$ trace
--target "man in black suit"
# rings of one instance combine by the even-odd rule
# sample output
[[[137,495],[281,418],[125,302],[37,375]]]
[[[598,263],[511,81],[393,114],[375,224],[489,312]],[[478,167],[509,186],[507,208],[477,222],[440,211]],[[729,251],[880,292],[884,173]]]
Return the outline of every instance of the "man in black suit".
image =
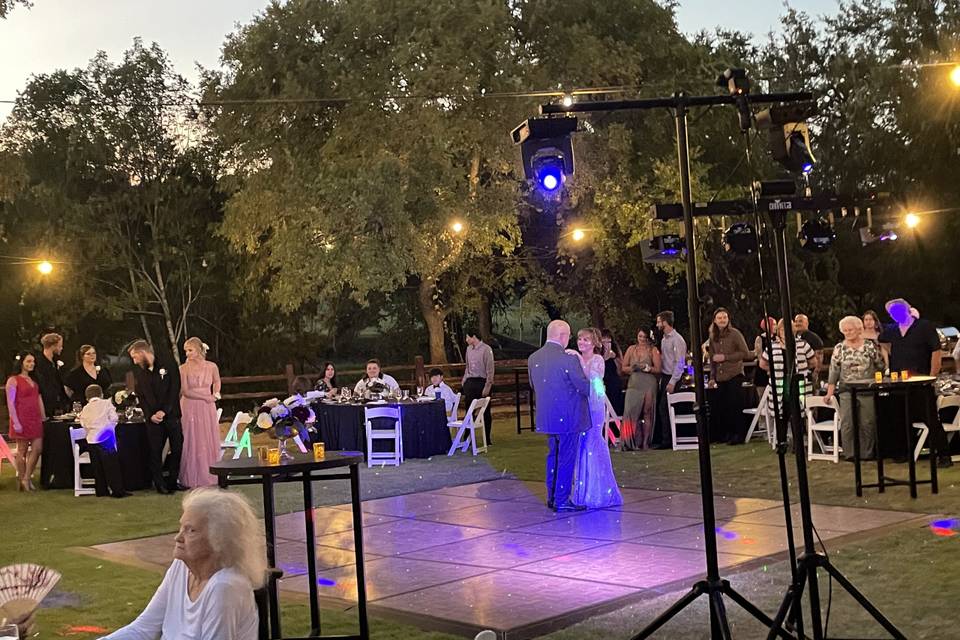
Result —
[[[39,385],[39,389],[43,402],[46,415],[52,417],[69,409],[70,405],[70,400],[63,382],[60,369],[62,364],[59,360],[63,346],[63,338],[59,334],[49,333],[42,336],[41,341],[42,351],[36,355],[36,373]]]
[[[134,364],[135,390],[144,414],[149,445],[149,463],[155,489],[162,494],[170,493],[178,489],[178,479],[183,440],[180,404],[180,370],[174,366],[165,367],[157,361],[152,346],[144,340],[137,340],[128,347],[128,352]],[[162,458],[164,444],[169,441],[170,450],[165,462]],[[164,480],[163,475],[164,467],[168,473],[168,480]]]

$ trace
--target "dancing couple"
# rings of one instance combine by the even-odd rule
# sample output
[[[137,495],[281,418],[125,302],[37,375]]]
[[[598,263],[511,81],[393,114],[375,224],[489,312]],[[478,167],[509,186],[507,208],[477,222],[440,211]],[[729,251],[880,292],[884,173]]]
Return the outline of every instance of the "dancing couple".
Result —
[[[546,464],[547,505],[557,512],[575,511],[619,505],[623,502],[617,485],[603,431],[606,412],[606,398],[603,384],[604,362],[600,355],[601,343],[599,331],[591,328],[578,331],[578,352],[565,350],[571,336],[570,325],[561,320],[554,320],[547,326],[547,342],[528,359],[529,378],[536,397],[535,423],[537,431],[549,435],[549,446]]]

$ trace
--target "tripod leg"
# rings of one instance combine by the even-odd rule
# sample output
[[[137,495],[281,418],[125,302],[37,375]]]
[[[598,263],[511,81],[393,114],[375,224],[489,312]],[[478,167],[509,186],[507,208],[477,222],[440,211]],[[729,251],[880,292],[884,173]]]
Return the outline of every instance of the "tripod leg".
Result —
[[[723,640],[732,640],[726,613],[725,606],[723,602],[722,594],[720,590],[711,590],[709,596],[712,613],[716,620],[716,626],[713,637]]]
[[[828,563],[824,563],[823,566],[826,571],[837,580],[840,585],[888,632],[894,640],[905,640],[906,636],[898,630],[896,626],[883,615],[876,606],[872,603],[844,576],[834,567]]]
[[[766,640],[774,640],[783,630],[782,628],[786,617],[792,609],[801,607],[805,578],[802,572],[798,572],[799,577],[798,581],[791,585],[788,589],[773,621],[768,635]],[[798,637],[803,638],[802,630],[798,630]]]
[[[807,565],[807,576],[810,604],[810,614],[811,630],[814,640],[821,640],[825,637],[823,631],[820,603],[819,585],[817,572],[818,568],[818,564],[812,562]],[[801,606],[799,601],[796,606]]]
[[[759,621],[765,626],[771,629],[772,632],[784,640],[794,640],[794,636],[779,627],[774,627],[774,621],[772,620],[758,608],[735,590],[728,583],[723,586],[723,592],[730,597],[733,601]]]
[[[700,596],[707,592],[706,583],[702,581],[693,585],[690,591],[678,600],[640,632],[631,638],[631,640],[642,640],[651,636],[661,627],[694,601]]]

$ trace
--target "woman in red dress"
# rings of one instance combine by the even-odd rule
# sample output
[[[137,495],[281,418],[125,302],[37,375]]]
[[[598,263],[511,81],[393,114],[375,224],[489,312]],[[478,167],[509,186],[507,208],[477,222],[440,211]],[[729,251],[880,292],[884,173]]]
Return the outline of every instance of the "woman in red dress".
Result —
[[[20,354],[14,368],[14,374],[6,382],[7,404],[10,416],[9,437],[17,441],[16,461],[19,478],[19,489],[23,491],[35,491],[31,478],[42,451],[43,422],[46,418],[38,384],[34,377],[36,362],[34,354],[24,352]]]

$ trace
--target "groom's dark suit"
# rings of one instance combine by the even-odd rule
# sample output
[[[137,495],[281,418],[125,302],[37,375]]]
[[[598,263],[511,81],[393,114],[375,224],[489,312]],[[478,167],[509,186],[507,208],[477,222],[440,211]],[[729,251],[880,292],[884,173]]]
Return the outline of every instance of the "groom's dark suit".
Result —
[[[546,479],[548,503],[557,508],[567,506],[572,486],[579,434],[589,428],[588,398],[590,391],[590,384],[577,357],[569,354],[557,343],[548,342],[528,358],[529,379],[536,398],[535,422],[536,430],[549,435],[549,450],[546,463]]]

